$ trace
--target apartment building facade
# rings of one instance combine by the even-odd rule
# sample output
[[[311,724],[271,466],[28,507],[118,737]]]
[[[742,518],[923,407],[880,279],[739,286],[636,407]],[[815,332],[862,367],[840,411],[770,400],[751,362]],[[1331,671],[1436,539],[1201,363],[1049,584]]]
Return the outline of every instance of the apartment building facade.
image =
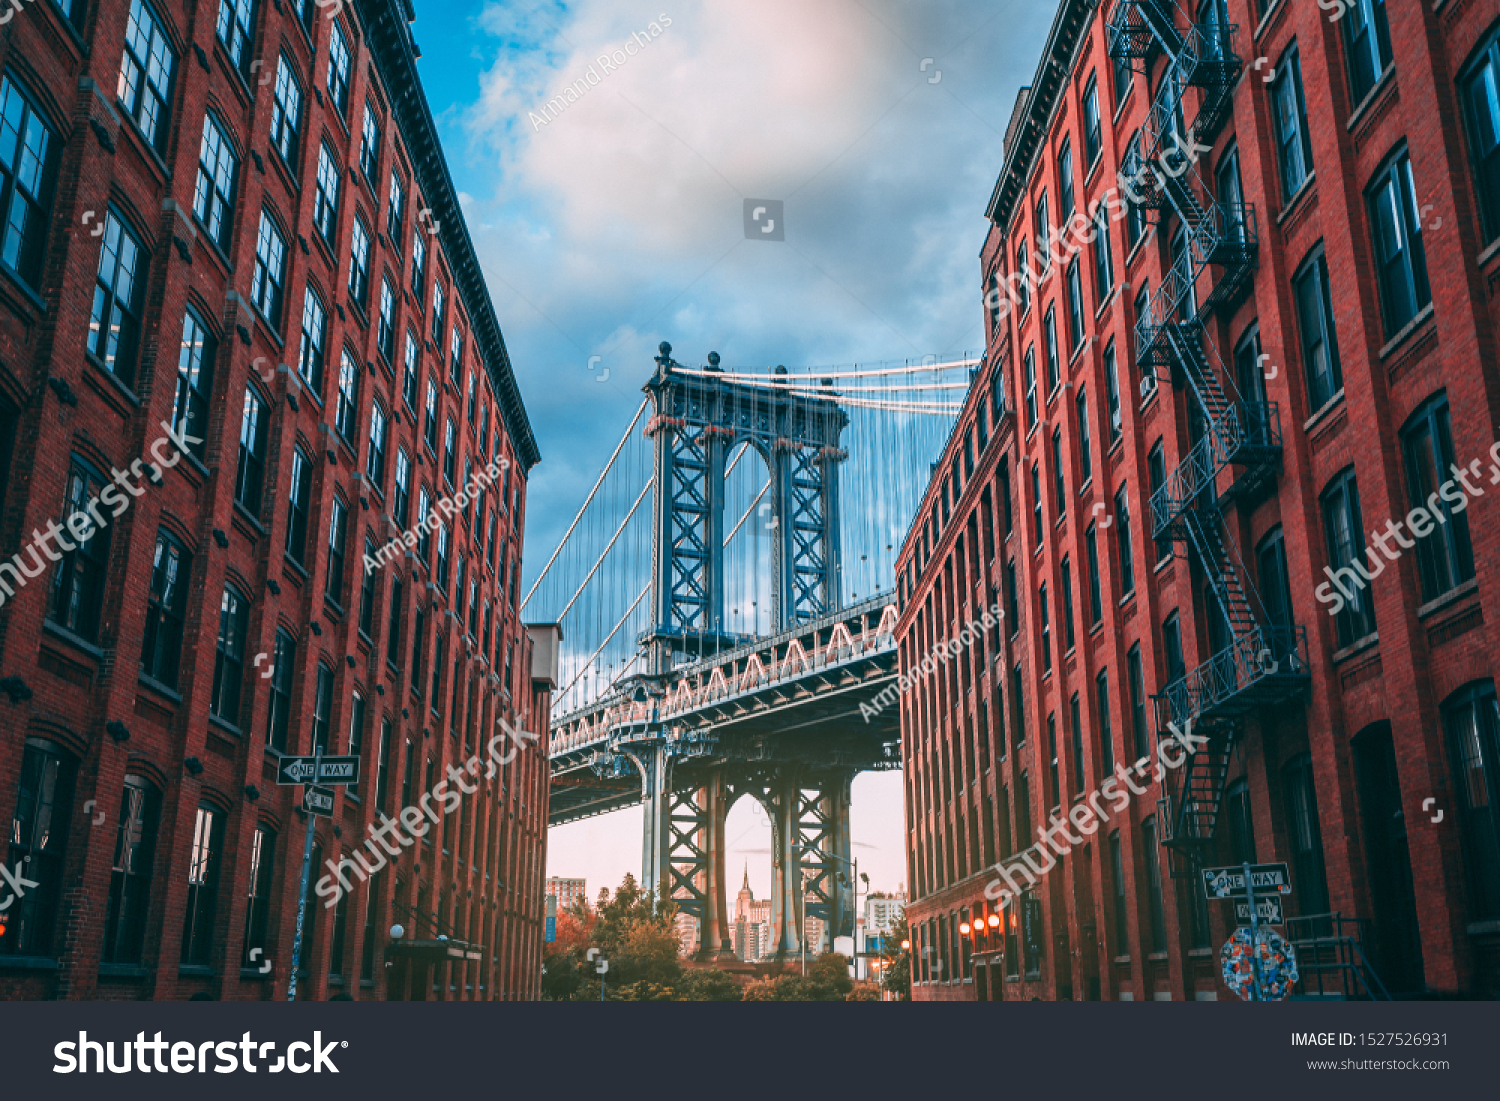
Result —
[[[1310,4],[1283,0],[1062,3],[1039,65],[1010,122],[981,262],[988,353],[897,565],[904,671],[998,603],[1005,616],[902,697],[916,999],[1226,999],[1218,949],[1239,924],[1232,902],[1204,898],[1201,868],[1285,862],[1292,882],[1278,930],[1302,947],[1303,993],[1491,996],[1500,986],[1500,786],[1494,595],[1500,561],[1495,497],[1500,263],[1500,8],[1492,2]]]
[[[512,999],[538,996],[547,786],[545,755],[549,681],[532,675],[535,646],[516,614],[527,472],[540,458],[417,73],[410,0],[368,0],[324,6],[308,0],[39,0],[14,10],[0,39],[0,190],[10,215],[0,252],[0,544],[11,557],[0,561],[0,813],[13,821],[6,863],[26,881],[0,918],[0,994],[8,998],[281,999],[289,992],[307,822],[299,786],[277,783],[280,758],[317,751],[360,758],[359,783],[335,788],[330,816],[313,816],[312,881],[342,872],[350,890],[307,897],[297,997]],[[503,738],[494,768],[486,751],[502,720],[540,739]],[[371,834],[397,817],[412,834],[384,847]],[[403,809],[434,808],[419,840]],[[430,795],[445,779],[456,786],[435,809]]]

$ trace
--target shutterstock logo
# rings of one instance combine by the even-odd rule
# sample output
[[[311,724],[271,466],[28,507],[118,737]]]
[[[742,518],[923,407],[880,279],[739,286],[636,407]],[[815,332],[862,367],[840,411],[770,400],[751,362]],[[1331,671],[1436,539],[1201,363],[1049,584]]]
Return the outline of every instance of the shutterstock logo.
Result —
[[[270,1073],[340,1073],[330,1054],[337,1048],[348,1048],[348,1040],[323,1043],[321,1031],[314,1031],[312,1042],[296,1041],[287,1045],[285,1054],[273,1057],[276,1041],[256,1042],[247,1030],[238,1041],[174,1042],[163,1040],[161,1031],[155,1032],[153,1040],[145,1040],[145,1032],[138,1032],[134,1040],[118,1041],[120,1061],[116,1062],[117,1041],[90,1040],[86,1031],[79,1031],[77,1041],[61,1041],[54,1046],[54,1074],[96,1073],[209,1073],[211,1056],[213,1073],[228,1074],[241,1069],[250,1074],[263,1069]]]

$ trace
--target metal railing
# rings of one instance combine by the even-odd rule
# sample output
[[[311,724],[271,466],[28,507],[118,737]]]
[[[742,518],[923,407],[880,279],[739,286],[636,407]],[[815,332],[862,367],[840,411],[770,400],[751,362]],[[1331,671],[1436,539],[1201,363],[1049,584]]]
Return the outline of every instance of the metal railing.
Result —
[[[1282,446],[1278,406],[1272,402],[1234,402],[1220,419],[1210,424],[1202,439],[1190,450],[1150,500],[1153,538],[1177,537],[1179,517],[1214,488],[1218,474],[1243,456]]]
[[[1165,687],[1156,697],[1158,728],[1215,718],[1224,713],[1242,711],[1253,703],[1268,702],[1261,697],[1278,697],[1298,692],[1309,668],[1305,627],[1259,626],[1232,640],[1229,646]]]
[[[1288,938],[1296,951],[1299,979],[1293,997],[1301,999],[1325,998],[1349,1000],[1391,1000],[1391,996],[1366,957],[1363,946],[1367,942],[1370,923],[1367,919],[1343,918],[1338,911],[1321,914],[1287,918]]]

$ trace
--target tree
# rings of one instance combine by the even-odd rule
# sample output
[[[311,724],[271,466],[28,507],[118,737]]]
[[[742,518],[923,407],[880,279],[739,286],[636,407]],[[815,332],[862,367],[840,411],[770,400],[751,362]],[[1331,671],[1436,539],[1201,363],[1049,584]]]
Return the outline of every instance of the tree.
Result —
[[[882,968],[881,977],[883,988],[903,1001],[911,999],[911,954],[909,948],[901,948],[898,952],[888,957]],[[911,937],[904,906],[892,923],[887,943],[894,942],[897,946]]]
[[[849,959],[840,953],[830,952],[821,955],[810,965],[807,978],[809,983],[817,995],[815,1000],[842,1000],[854,988],[854,983],[849,973]]]
[[[742,988],[732,975],[717,968],[685,969],[676,987],[678,1000],[693,1001],[741,1001],[743,996]]]

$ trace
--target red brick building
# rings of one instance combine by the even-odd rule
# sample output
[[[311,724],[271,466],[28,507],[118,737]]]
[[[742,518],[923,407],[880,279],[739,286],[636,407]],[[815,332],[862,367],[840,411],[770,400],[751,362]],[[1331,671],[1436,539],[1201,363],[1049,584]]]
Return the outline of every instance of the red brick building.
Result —
[[[4,464],[0,575],[0,814],[12,821],[0,942],[0,989],[7,998],[286,998],[305,833],[299,787],[276,784],[278,758],[323,749],[362,758],[358,786],[336,788],[331,817],[316,817],[313,883],[341,867],[354,888],[331,909],[310,892],[298,997],[513,999],[537,996],[545,838],[547,690],[549,631],[535,649],[516,614],[526,476],[539,455],[417,73],[409,1],[367,0],[321,7],[310,0],[38,0],[14,11],[0,39],[0,195],[9,214],[0,249],[0,464]],[[434,807],[433,789],[487,745],[503,717],[541,734],[498,764]],[[432,824],[384,856],[370,832],[408,807]],[[504,471],[475,495],[456,496],[491,464]],[[422,537],[377,552],[433,515]],[[356,848],[374,875],[351,874]]]
[[[1225,999],[1217,952],[1238,922],[1229,901],[1204,900],[1198,868],[1285,861],[1293,884],[1281,930],[1301,946],[1303,993],[1492,996],[1500,986],[1500,719],[1495,696],[1500,548],[1496,326],[1500,319],[1500,7],[1494,2],[1215,0],[1199,5],[1063,0],[1036,73],[1011,118],[981,261],[989,337],[987,356],[898,564],[903,668],[909,671],[996,601],[1006,618],[916,681],[903,700],[916,998]],[[1172,722],[1207,740],[1191,754],[1169,747],[1166,769],[1151,765]]]

